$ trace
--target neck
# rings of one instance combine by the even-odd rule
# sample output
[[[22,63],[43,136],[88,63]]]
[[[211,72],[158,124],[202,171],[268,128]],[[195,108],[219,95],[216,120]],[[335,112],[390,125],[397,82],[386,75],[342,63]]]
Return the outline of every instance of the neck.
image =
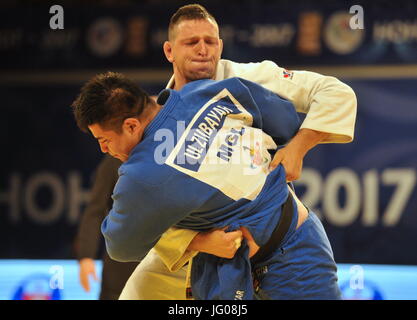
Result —
[[[181,82],[174,78],[174,85],[173,89],[177,91],[181,90],[182,88],[186,83],[187,82]]]
[[[177,91],[181,90],[183,86],[185,86],[188,82],[185,78],[176,67],[174,64],[174,78],[173,89]]]

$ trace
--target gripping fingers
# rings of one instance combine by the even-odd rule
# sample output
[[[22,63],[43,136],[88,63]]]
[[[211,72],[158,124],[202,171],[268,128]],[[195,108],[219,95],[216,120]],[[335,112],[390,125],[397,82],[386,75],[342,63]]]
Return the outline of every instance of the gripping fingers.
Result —
[[[242,238],[238,238],[234,240],[235,244],[236,251],[238,248],[239,250],[240,245],[241,247]]]

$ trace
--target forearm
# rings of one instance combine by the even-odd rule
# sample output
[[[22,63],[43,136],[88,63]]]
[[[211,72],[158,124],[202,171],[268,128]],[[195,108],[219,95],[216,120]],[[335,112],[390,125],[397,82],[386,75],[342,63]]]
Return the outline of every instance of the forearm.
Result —
[[[286,147],[290,149],[297,154],[302,158],[304,158],[308,151],[315,147],[318,144],[327,139],[330,135],[330,133],[323,132],[304,128],[301,128],[297,133],[291,140]]]
[[[171,272],[175,272],[196,255],[200,252],[211,254],[224,258],[232,258],[235,254],[240,244],[242,237],[242,230],[237,230],[230,232],[225,231],[226,228],[219,229],[215,229],[205,232],[198,232],[186,229],[181,229],[172,227],[163,235],[154,248],[164,263]]]
[[[287,181],[293,181],[299,178],[302,170],[303,160],[308,151],[315,147],[319,143],[324,141],[329,137],[329,133],[317,131],[309,129],[300,129],[290,142],[276,153],[270,165],[270,170],[274,170],[280,163],[285,167]]]
[[[224,258],[233,258],[236,252],[240,245],[242,238],[242,232],[240,229],[228,232],[225,230],[229,227],[225,227],[221,229],[213,229],[209,231],[205,232],[200,232],[193,238],[188,247],[188,250],[194,252],[202,252]]]
[[[207,238],[207,233],[203,232],[199,233],[196,234],[196,235],[189,244],[187,250],[192,251],[196,251],[203,252],[203,244],[206,240]]]

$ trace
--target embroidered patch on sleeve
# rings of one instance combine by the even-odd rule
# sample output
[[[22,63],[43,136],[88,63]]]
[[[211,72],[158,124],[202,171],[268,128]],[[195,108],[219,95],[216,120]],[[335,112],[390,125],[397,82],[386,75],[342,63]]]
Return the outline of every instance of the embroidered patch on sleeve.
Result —
[[[293,72],[285,69],[283,71],[283,77],[288,79],[292,79],[293,77]]]

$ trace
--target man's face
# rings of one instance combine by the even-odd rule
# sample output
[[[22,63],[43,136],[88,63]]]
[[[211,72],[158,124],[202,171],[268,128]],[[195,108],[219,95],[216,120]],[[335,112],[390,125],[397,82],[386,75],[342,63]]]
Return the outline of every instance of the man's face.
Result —
[[[214,79],[217,65],[220,58],[223,46],[221,39],[219,37],[219,31],[217,25],[210,20],[202,19],[197,20],[185,20],[180,22],[174,29],[171,41],[164,44],[164,49],[167,59],[174,65],[175,82],[181,86],[192,81],[202,79]]]
[[[137,135],[132,135],[129,131],[124,128],[121,133],[117,133],[116,131],[112,130],[108,130],[104,129],[101,125],[97,124],[89,125],[89,128],[94,137],[99,141],[100,148],[103,153],[109,153],[111,156],[120,160],[123,162],[127,161],[127,160],[132,149],[136,146],[139,141]]]

